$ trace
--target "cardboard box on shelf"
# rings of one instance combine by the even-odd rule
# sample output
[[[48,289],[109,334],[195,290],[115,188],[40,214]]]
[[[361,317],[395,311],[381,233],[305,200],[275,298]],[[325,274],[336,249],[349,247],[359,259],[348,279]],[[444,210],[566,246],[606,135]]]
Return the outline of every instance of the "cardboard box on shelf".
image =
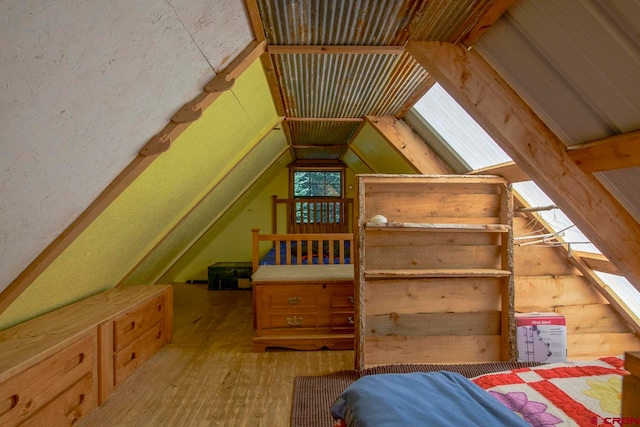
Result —
[[[550,313],[546,312],[540,313],[535,312],[531,313],[515,313],[517,333],[516,343],[517,351],[517,361],[530,361],[547,363],[566,362],[567,358],[566,331],[566,321],[564,316],[553,312]]]

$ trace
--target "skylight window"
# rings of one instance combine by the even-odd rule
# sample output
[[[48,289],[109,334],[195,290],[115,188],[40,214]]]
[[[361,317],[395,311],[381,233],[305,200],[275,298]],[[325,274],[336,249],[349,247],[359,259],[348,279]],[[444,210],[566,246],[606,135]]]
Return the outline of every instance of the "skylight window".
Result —
[[[510,161],[509,157],[475,121],[437,82],[416,104],[414,108],[436,131],[449,145],[451,149],[458,153],[468,164],[473,169],[479,169]]]
[[[573,249],[581,251],[596,253],[601,253],[559,208],[538,211],[537,214],[563,241],[571,245]],[[517,183],[513,185],[514,190],[531,206],[538,207],[554,206],[554,202],[532,181]],[[553,240],[549,239],[550,243]]]

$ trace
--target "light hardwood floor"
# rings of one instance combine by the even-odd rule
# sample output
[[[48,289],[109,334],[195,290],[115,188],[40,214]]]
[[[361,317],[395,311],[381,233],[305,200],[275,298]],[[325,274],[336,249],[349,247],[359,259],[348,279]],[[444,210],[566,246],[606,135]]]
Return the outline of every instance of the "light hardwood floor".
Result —
[[[157,354],[125,384],[81,423],[81,427],[94,426],[268,426],[272,427],[289,426],[294,377],[301,375],[322,375],[346,369],[354,369],[353,351],[271,351],[256,354],[251,351],[253,331],[252,320],[252,293],[248,291],[208,291],[205,285],[175,284],[174,289],[174,340]]]

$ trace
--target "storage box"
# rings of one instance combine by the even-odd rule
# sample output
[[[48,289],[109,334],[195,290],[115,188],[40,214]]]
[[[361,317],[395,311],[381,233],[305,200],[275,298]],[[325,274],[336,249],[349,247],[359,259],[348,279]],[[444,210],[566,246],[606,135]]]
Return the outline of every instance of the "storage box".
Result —
[[[532,362],[530,361],[547,363],[566,362],[567,357],[566,340],[566,322],[565,317],[557,313],[519,313],[515,314],[517,335],[516,341],[517,345],[517,361]]]
[[[215,290],[238,289],[251,289],[251,285],[250,281],[252,272],[252,262],[218,262],[208,267],[208,290]]]

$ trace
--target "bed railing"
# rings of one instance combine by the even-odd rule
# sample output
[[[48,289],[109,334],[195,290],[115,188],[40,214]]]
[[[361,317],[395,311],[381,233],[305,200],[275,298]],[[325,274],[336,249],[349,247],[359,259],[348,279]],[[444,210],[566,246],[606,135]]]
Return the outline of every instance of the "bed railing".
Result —
[[[293,257],[295,255],[296,264],[302,264],[305,257],[312,259],[314,255],[318,255],[318,251],[327,256],[319,256],[318,259],[321,264],[339,264],[352,263],[352,257],[345,253],[345,243],[347,243],[347,247],[351,249],[353,242],[353,233],[323,233],[301,234],[259,234],[259,228],[252,228],[252,269],[254,273],[259,266],[260,256],[260,242],[269,242],[277,248],[282,244],[286,245],[285,255],[284,258],[278,249],[275,253],[276,259],[276,264],[282,264],[291,265]],[[292,256],[292,247],[295,248]],[[325,249],[320,251],[318,248]]]
[[[287,226],[287,233],[291,234],[302,233],[346,233],[352,231],[353,204],[353,199],[325,197],[279,199],[274,194],[272,201],[272,232],[277,233],[278,216],[279,206],[284,205],[285,207]]]

